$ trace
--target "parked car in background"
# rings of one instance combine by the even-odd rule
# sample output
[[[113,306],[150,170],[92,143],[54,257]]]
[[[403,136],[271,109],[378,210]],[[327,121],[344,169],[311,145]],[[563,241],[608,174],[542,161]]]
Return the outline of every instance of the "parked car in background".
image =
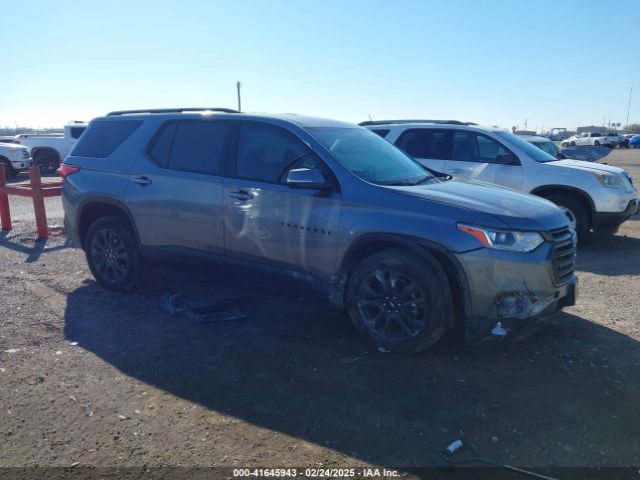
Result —
[[[626,135],[622,134],[623,135],[619,135],[619,142],[617,146],[617,148],[627,148],[628,146],[628,142],[630,137]]]
[[[68,155],[86,128],[86,123],[78,123],[69,124],[65,126],[63,134],[19,134],[14,137],[14,143],[23,145],[30,149],[34,164],[40,168],[41,173],[49,174],[55,172],[64,158]]]
[[[6,178],[11,178],[20,172],[28,169],[31,165],[32,161],[29,149],[23,146],[2,142],[0,144],[0,162],[4,165]]]
[[[361,123],[403,150],[430,169],[460,178],[492,183],[540,196],[568,209],[575,222],[579,239],[591,231],[611,233],[617,231],[618,227],[638,210],[637,191],[629,174],[623,169],[607,165],[568,159],[560,160],[510,132],[490,127],[485,128],[458,121],[446,121],[392,120],[388,121],[370,121]]]
[[[517,135],[517,136],[539,148],[550,155],[558,159],[562,159],[566,157],[564,157],[556,143],[552,141],[548,138],[540,136],[524,135]]]
[[[640,135],[634,135],[629,139],[628,143],[628,147],[633,149],[636,148],[640,148]]]
[[[622,136],[615,132],[610,132],[605,134],[604,142],[604,146],[606,146],[612,148],[620,148],[620,143],[622,139]]]
[[[588,132],[584,133],[578,134],[561,141],[561,147],[578,146],[604,146],[614,148],[619,141],[617,134],[612,134],[597,132]]]
[[[346,310],[358,331],[375,345],[398,352],[416,352],[431,347],[448,329],[459,328],[472,338],[484,337],[499,322],[508,329],[532,324],[530,319],[548,316],[575,301],[575,235],[564,212],[545,200],[506,189],[472,183],[439,181],[407,155],[368,130],[352,124],[295,115],[250,115],[225,109],[114,112],[94,120],[61,167],[66,230],[75,244],[84,248],[92,274],[107,290],[129,290],[141,276],[143,258],[151,261],[182,253],[285,272],[312,282]]]

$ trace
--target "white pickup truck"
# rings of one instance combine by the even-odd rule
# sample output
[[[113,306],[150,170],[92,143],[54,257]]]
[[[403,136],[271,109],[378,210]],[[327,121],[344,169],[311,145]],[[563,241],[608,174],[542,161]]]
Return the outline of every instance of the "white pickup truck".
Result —
[[[617,134],[611,134],[599,132],[587,132],[575,135],[564,140],[560,143],[563,147],[584,146],[604,146],[614,148],[619,142],[619,138]]]
[[[41,173],[54,173],[58,168],[60,164],[69,153],[86,128],[86,123],[77,122],[64,126],[64,134],[18,134],[14,139],[14,143],[22,145],[30,149],[33,160],[33,164],[39,166]]]
[[[28,148],[10,143],[0,142],[0,163],[4,164],[5,172],[5,178],[9,179],[18,173],[27,169],[31,166],[32,162],[31,156]]]

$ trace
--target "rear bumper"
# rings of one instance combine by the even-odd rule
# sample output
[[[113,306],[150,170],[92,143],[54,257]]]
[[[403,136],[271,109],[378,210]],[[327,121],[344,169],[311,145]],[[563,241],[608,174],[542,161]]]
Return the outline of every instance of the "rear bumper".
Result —
[[[640,207],[639,199],[632,199],[629,203],[626,209],[621,212],[593,212],[593,229],[597,232],[613,232],[617,231],[620,225],[638,212]]]

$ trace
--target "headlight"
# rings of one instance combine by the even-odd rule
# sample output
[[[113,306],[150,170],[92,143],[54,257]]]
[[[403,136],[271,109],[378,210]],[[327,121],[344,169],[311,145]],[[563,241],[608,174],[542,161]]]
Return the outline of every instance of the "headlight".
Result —
[[[626,187],[623,178],[617,175],[610,174],[606,174],[594,173],[596,177],[602,185],[602,186],[606,188],[621,189],[625,189]]]
[[[11,155],[17,158],[26,158],[25,154],[24,156],[25,149],[19,148],[21,149],[10,149],[9,151]]]
[[[536,232],[522,232],[506,230],[501,230],[461,224],[458,224],[457,229],[473,236],[477,239],[486,247],[501,250],[505,250],[524,253],[532,251],[544,242],[543,236]]]

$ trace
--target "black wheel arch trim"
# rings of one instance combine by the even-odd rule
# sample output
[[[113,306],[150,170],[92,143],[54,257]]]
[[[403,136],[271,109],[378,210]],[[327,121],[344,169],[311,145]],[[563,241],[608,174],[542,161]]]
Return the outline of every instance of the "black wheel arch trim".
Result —
[[[97,196],[93,196],[84,199],[78,204],[75,223],[79,244],[83,248],[84,239],[80,234],[82,216],[86,208],[92,205],[103,204],[118,208],[120,210],[126,215],[135,235],[136,242],[139,247],[141,246],[136,224],[133,216],[126,204],[120,200],[106,195],[101,195]]]
[[[596,211],[594,202],[590,195],[585,191],[581,189],[574,187],[563,185],[550,185],[546,185],[537,187],[528,193],[538,196],[543,196],[538,193],[546,190],[552,190],[556,193],[565,193],[569,195],[578,195],[583,198],[586,199],[589,205],[590,211],[588,212],[590,216]]]
[[[53,153],[57,157],[57,161],[62,161],[62,158],[60,152],[58,152],[55,148],[51,147],[33,147],[31,150],[31,155],[34,160],[36,155],[42,152],[49,152]]]
[[[427,253],[434,255],[443,268],[448,278],[457,282],[463,301],[463,309],[461,321],[465,321],[466,312],[471,311],[471,297],[469,284],[466,275],[462,266],[451,250],[438,243],[423,238],[406,235],[386,233],[373,233],[362,235],[351,244],[343,257],[331,290],[331,302],[340,306],[345,305],[345,299],[346,287],[349,276],[358,254],[369,246],[386,244],[391,248],[402,248],[420,255]],[[443,265],[441,259],[437,257],[444,257],[454,271],[450,272],[447,265]],[[450,318],[449,327],[455,327],[456,318]],[[451,274],[455,275],[453,279],[449,278]],[[453,305],[454,311],[457,305]]]

